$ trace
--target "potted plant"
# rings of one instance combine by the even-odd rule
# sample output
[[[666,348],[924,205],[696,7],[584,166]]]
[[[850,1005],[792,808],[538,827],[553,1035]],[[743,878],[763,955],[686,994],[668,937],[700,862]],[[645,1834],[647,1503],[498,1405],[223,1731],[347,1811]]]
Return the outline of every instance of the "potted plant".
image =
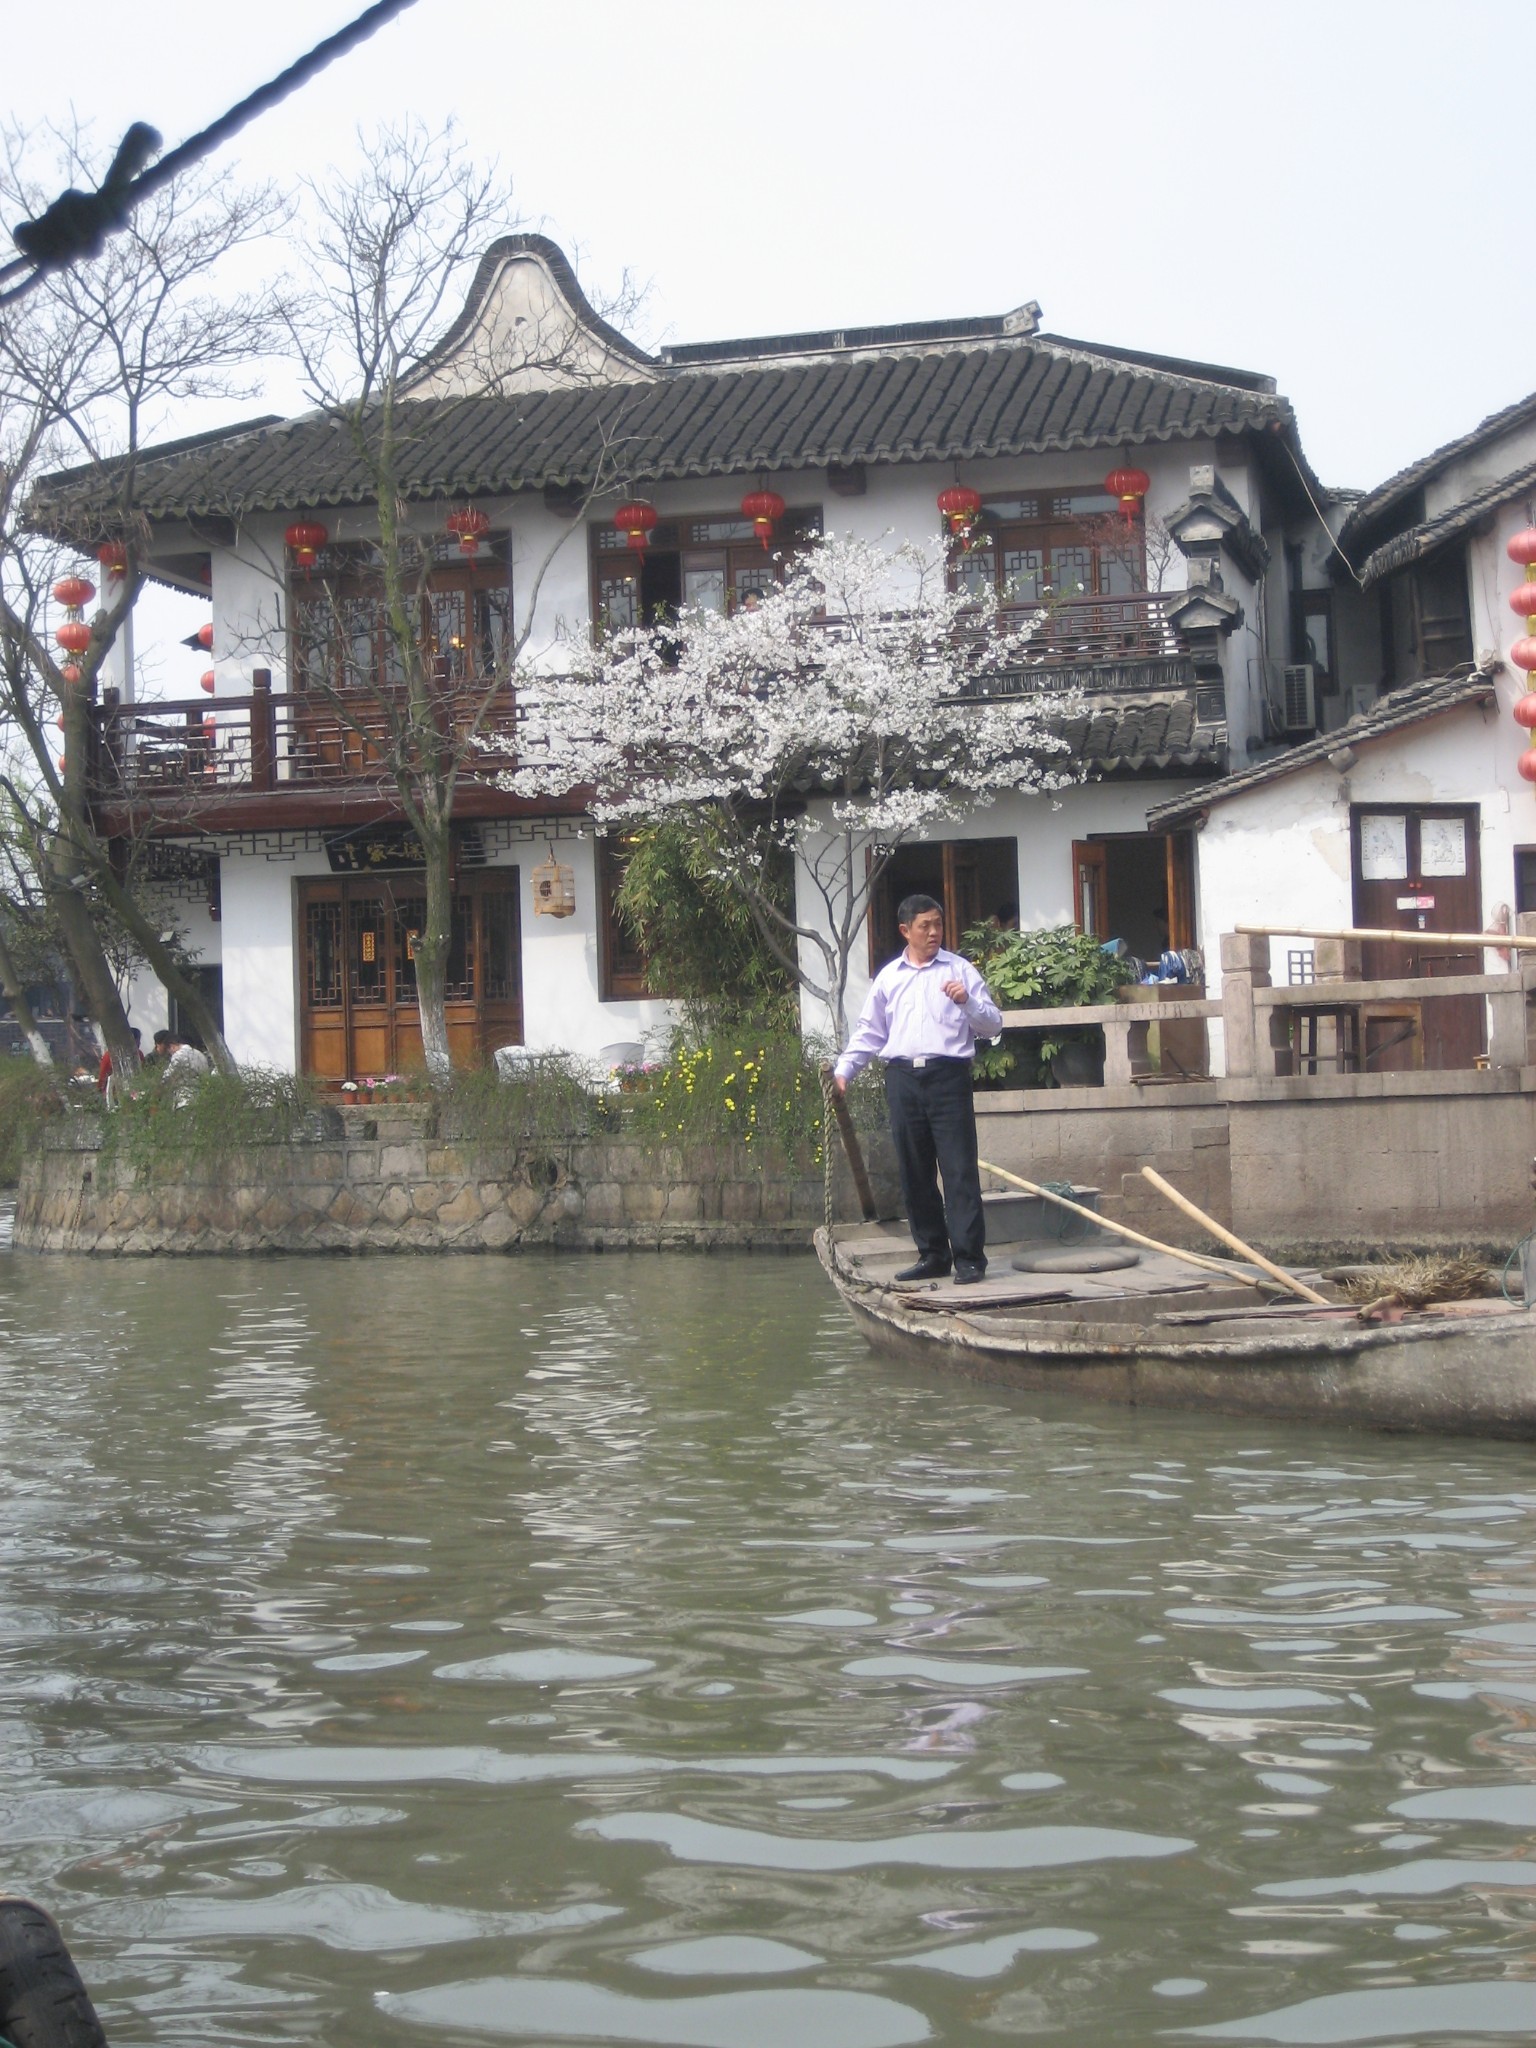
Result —
[[[983,923],[962,935],[961,950],[973,959],[1002,1009],[1063,1008],[1110,1003],[1123,971],[1099,939],[1071,925],[1032,931],[1004,930]],[[978,1054],[978,1078],[982,1086],[1097,1086],[1103,1083],[1104,1050],[1102,1029],[1085,1026],[1043,1031],[1012,1030]]]

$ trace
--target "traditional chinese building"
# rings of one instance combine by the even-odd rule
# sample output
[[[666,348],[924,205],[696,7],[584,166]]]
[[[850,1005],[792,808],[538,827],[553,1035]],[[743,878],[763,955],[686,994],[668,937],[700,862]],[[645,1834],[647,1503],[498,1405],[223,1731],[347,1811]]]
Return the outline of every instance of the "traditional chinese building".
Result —
[[[1068,732],[1085,779],[1054,802],[1020,794],[899,855],[871,921],[870,964],[885,956],[896,896],[922,886],[945,901],[953,928],[1014,905],[1025,927],[1077,921],[1147,957],[1200,936],[1194,829],[1202,788],[1325,721],[1336,676],[1326,541],[1290,407],[1267,376],[1048,333],[1034,303],[998,314],[641,350],[594,313],[558,248],[527,235],[488,250],[460,318],[410,383],[399,474],[447,716],[523,636],[534,660],[554,646],[558,623],[634,622],[683,604],[732,608],[774,576],[799,537],[826,529],[928,542],[963,524],[954,575],[1023,609],[1051,604],[1039,643],[1045,680],[1080,685],[1084,708]],[[333,418],[262,419],[145,454],[136,478],[153,576],[211,601],[211,693],[175,703],[135,703],[128,675],[97,709],[96,802],[106,830],[150,832],[162,887],[175,896],[238,1058],[338,1077],[408,1064],[417,1046],[411,935],[422,913],[419,859],[369,733],[366,693],[389,687],[390,645],[370,546],[378,532],[371,474]],[[579,793],[534,807],[494,785],[492,757],[468,763],[457,798],[450,1030],[466,1057],[515,1042],[587,1055],[661,1029],[668,1019],[612,912],[616,858],[583,817]],[[96,485],[87,477],[54,479],[48,503],[79,532]],[[156,992],[139,991],[134,1021],[160,1023]],[[511,729],[511,697],[490,722]]]

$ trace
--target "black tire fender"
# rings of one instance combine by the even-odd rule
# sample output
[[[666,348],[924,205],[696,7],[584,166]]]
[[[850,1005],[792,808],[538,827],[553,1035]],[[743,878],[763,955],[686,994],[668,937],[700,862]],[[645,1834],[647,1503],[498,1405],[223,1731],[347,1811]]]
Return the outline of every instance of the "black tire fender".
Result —
[[[24,1899],[0,1898],[0,2038],[14,2048],[107,2048],[106,2036],[55,1920],[41,1908]]]

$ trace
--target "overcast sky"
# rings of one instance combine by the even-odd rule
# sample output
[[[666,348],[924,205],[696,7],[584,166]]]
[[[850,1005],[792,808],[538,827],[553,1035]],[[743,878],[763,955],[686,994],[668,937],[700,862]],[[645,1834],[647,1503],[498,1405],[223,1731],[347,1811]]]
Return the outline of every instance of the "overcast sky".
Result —
[[[612,290],[626,269],[650,288],[638,336],[648,344],[1005,310],[1037,298],[1051,332],[1266,371],[1295,404],[1308,456],[1327,483],[1365,487],[1536,386],[1536,264],[1524,256],[1528,11],[1496,0],[1226,0],[1174,7],[1141,0],[968,0],[559,0],[416,0],[406,13],[237,138],[219,161],[279,184],[356,159],[358,130],[407,115],[460,122],[471,149],[511,174],[528,224],[563,244],[589,288]],[[151,120],[174,145],[360,11],[363,1],[73,0],[66,11],[7,6],[5,84],[11,118],[33,124],[72,108],[111,145],[132,118]]]

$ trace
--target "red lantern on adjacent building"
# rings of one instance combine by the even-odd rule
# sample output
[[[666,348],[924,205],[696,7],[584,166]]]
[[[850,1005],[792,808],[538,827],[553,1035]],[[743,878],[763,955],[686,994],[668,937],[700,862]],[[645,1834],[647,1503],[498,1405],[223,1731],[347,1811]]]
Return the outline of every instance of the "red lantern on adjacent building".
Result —
[[[216,671],[211,668],[204,672],[200,678],[200,686],[205,693],[211,694],[215,691],[216,679]]]
[[[478,508],[468,507],[451,511],[446,518],[446,530],[458,539],[460,552],[467,557],[474,557],[477,553],[480,540],[490,528],[490,518]]]
[[[1510,649],[1510,659],[1518,667],[1528,672],[1536,671],[1536,637],[1526,636],[1516,641]]]
[[[53,595],[56,601],[72,612],[78,613],[96,594],[96,587],[86,578],[76,575],[67,575],[53,586]]]
[[[1122,516],[1128,525],[1134,521],[1150,487],[1150,478],[1145,471],[1135,467],[1120,467],[1111,471],[1104,479],[1104,489],[1107,494],[1117,499]]]
[[[202,650],[211,652],[214,644],[214,624],[210,621],[199,628],[196,637],[197,644]]]
[[[979,493],[967,486],[952,484],[937,495],[937,506],[946,523],[953,538],[961,539],[967,534],[982,510],[982,500]]]
[[[643,553],[658,522],[658,514],[655,507],[646,500],[624,502],[614,513],[613,522],[615,529],[625,535],[628,547],[638,553]]]
[[[1536,730],[1536,692],[1527,692],[1514,705],[1512,714],[1516,723],[1528,730]]]
[[[1536,527],[1529,527],[1516,533],[1507,543],[1506,552],[1511,561],[1525,567],[1536,565]]]
[[[61,668],[60,673],[65,684],[72,687],[80,682],[82,677],[82,672],[74,663],[68,663]]]
[[[113,540],[103,543],[97,550],[97,560],[104,573],[114,579],[121,579],[127,572],[127,554],[125,546],[121,541]]]
[[[305,571],[311,569],[330,536],[324,525],[313,521],[299,521],[289,526],[285,533],[285,544],[293,555],[296,566]]]
[[[69,654],[76,655],[84,654],[90,645],[91,629],[86,622],[77,619],[66,621],[55,630],[55,639],[59,647]]]
[[[741,515],[752,522],[756,534],[765,550],[771,546],[776,522],[784,517],[786,507],[784,499],[775,492],[764,489],[746,494],[741,501]]]
[[[1516,764],[1518,771],[1523,778],[1530,782],[1536,783],[1536,747],[1532,747],[1522,754]]]

